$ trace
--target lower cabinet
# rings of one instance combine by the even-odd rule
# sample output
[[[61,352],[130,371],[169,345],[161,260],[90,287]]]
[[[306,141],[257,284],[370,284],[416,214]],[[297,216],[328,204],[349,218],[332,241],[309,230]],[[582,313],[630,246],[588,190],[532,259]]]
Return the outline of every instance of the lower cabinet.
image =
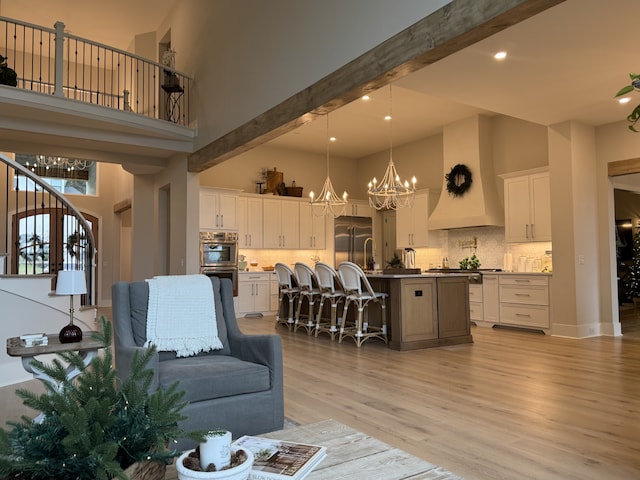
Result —
[[[469,301],[470,321],[483,321],[483,288],[482,284],[469,284]]]
[[[271,290],[272,288],[272,280],[275,275],[270,272],[241,272],[239,275],[238,285],[237,312],[240,315],[247,315],[270,314],[274,312]]]
[[[499,287],[499,276],[491,274],[483,274],[482,292],[483,304],[482,302],[483,312],[483,316],[482,321],[486,323],[495,324],[499,324],[500,320]]]
[[[501,275],[499,281],[500,309],[500,324],[502,325],[542,329],[550,329],[549,275]]]
[[[432,277],[424,275],[383,275],[368,275],[373,290],[388,293],[388,326],[390,330],[389,347],[396,350],[409,350],[473,342],[470,332],[468,279],[465,275]],[[369,319],[376,325],[379,321],[379,309],[375,308],[370,313]]]

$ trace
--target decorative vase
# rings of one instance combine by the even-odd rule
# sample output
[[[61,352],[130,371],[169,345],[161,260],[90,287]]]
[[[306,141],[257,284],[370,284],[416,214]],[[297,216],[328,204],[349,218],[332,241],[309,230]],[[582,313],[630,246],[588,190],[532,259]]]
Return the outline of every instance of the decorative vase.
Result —
[[[196,450],[190,450],[183,453],[176,461],[175,465],[179,480],[246,480],[250,475],[254,460],[254,456],[250,450],[244,450],[247,456],[247,460],[238,466],[219,471],[209,472],[191,470],[183,465],[183,460]]]
[[[224,430],[211,430],[205,437],[205,441],[201,442],[199,450],[200,456],[200,464],[202,469],[206,470],[209,464],[214,464],[217,470],[221,470],[230,465],[231,457],[231,443],[232,437],[231,432]]]

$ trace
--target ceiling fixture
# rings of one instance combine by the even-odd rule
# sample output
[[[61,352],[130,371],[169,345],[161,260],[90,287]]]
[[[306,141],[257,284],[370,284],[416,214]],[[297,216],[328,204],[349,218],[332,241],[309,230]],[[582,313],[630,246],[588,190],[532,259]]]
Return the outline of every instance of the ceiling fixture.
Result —
[[[498,51],[494,56],[495,59],[498,60],[504,60],[507,56],[507,52],[505,51]]]
[[[46,169],[53,168],[61,169],[69,171],[76,170],[86,170],[92,163],[91,161],[76,159],[71,159],[62,157],[52,156],[36,155],[36,164],[30,165],[28,161],[26,164],[27,168],[31,168],[33,170],[37,167],[42,167]]]
[[[389,102],[390,100],[389,114],[385,118],[389,123],[389,162],[386,170],[381,182],[377,181],[376,176],[371,180],[368,185],[369,204],[377,210],[394,210],[405,207],[410,207],[413,203],[415,193],[416,177],[412,177],[411,184],[407,181],[401,182],[393,161],[392,110],[392,94],[391,85],[389,85]]]
[[[327,176],[320,193],[316,198],[313,190],[309,193],[312,210],[317,216],[331,215],[335,218],[340,216],[345,215],[346,206],[348,202],[347,199],[347,191],[343,193],[342,197],[338,197],[330,180],[329,167],[329,145],[331,141],[335,141],[335,137],[329,137],[329,120],[327,113],[326,118],[326,152]]]

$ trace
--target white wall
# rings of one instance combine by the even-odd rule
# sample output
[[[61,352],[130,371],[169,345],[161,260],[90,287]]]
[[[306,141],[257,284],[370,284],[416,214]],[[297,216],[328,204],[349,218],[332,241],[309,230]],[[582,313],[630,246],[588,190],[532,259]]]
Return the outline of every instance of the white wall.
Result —
[[[294,180],[297,187],[303,187],[303,196],[307,196],[312,189],[316,194],[320,192],[327,174],[326,155],[302,152],[264,145],[256,148],[213,167],[200,174],[200,185],[205,186],[211,186],[240,189],[247,193],[258,193],[256,182],[261,181],[261,172],[265,169],[283,172],[283,179],[286,185],[290,187]],[[339,194],[346,190],[351,198],[366,198],[366,193],[362,196],[357,168],[357,161],[338,157],[330,157],[330,173],[333,186]]]
[[[198,148],[241,125],[302,90],[446,4],[446,0],[405,0],[398,2],[383,0],[354,1],[326,0],[321,2],[282,0],[277,2],[258,0],[217,0],[192,0],[178,4],[170,19],[172,47],[176,49],[176,66],[178,70],[188,72],[197,80],[192,97],[192,118],[198,118]]]

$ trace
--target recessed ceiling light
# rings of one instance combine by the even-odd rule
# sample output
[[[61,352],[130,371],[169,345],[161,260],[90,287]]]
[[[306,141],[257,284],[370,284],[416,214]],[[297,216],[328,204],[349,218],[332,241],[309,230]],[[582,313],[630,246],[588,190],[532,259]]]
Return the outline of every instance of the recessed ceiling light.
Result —
[[[625,104],[629,102],[630,100],[630,98],[628,97],[624,97],[622,98],[621,98],[617,101],[621,104]]]
[[[504,60],[507,56],[507,52],[505,51],[498,51],[494,56],[495,59],[498,60]]]
[[[391,115],[386,115],[384,118],[385,121],[390,121],[392,119]]]
[[[365,95],[360,98],[364,101],[367,101],[371,98],[367,95]]]
[[[333,137],[331,137],[328,139],[332,142],[334,142],[338,139],[337,138],[332,136]]]

